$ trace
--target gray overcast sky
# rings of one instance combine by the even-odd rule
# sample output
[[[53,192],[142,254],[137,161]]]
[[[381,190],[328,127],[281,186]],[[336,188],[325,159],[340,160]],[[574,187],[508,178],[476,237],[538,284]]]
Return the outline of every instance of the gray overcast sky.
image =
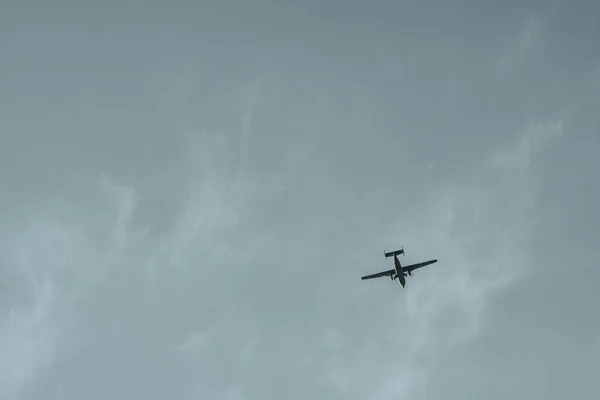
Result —
[[[7,2],[1,9],[0,32],[0,398],[9,400],[192,399],[211,400],[354,399],[591,399],[600,396],[599,229],[600,179],[600,63],[598,9],[592,2],[540,1],[299,1],[129,2],[108,0],[85,5],[81,2]],[[440,263],[417,272],[403,289],[387,279],[362,282],[360,276],[392,267],[381,253],[404,245],[406,264],[436,257]]]

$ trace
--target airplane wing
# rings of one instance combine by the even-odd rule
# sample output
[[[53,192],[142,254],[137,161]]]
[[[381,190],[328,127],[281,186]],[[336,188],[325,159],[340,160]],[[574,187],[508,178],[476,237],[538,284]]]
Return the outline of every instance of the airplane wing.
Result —
[[[402,267],[402,271],[405,272],[409,272],[419,268],[425,267],[425,266],[433,264],[437,262],[437,258],[433,260],[427,261]]]
[[[395,273],[395,269],[390,269],[392,270],[389,270],[377,273],[371,275],[363,276],[361,279],[363,280],[376,278],[390,276]]]

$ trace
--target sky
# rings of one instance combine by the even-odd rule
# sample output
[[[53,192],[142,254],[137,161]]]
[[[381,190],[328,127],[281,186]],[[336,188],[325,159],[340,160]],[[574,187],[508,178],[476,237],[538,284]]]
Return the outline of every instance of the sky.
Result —
[[[598,397],[600,365],[599,270],[600,192],[600,63],[598,9],[592,2],[542,1],[382,1],[217,1],[107,2],[6,2],[0,18],[0,398],[10,400],[142,399],[227,400],[321,399],[326,400],[553,399]],[[359,277],[393,267],[383,252],[403,247],[407,253],[399,259],[404,265],[435,258],[440,261],[409,276],[406,289],[386,278],[362,282]]]

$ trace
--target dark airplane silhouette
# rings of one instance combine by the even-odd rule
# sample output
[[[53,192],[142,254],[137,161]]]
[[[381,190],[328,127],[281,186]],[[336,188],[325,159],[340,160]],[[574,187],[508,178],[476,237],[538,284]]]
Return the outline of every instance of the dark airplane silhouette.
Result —
[[[412,276],[412,271],[425,266],[436,263],[438,259],[435,259],[423,262],[402,267],[399,260],[397,256],[404,253],[403,246],[402,249],[390,252],[384,252],[385,259],[394,256],[394,269],[389,270],[370,275],[364,276],[360,279],[364,280],[382,277],[389,276],[391,280],[398,279],[403,288],[405,287],[406,283],[406,276]]]

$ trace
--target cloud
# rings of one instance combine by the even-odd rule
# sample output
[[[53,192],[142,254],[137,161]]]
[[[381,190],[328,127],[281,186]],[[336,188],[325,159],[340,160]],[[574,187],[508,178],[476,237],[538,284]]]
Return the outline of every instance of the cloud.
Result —
[[[537,15],[526,20],[522,28],[516,36],[515,40],[511,41],[504,52],[502,52],[498,60],[493,64],[492,71],[495,76],[499,78],[498,83],[506,84],[517,72],[521,72],[523,67],[528,65],[541,47],[543,38],[543,23],[544,19],[542,15]]]
[[[337,195],[338,176],[326,169],[320,177],[282,184],[276,179],[287,174],[240,174],[229,154],[237,139],[236,135],[200,129],[185,132],[183,162],[182,193],[173,194],[178,213],[171,228],[158,232],[138,222],[135,211],[144,200],[134,186],[101,175],[94,193],[95,202],[87,207],[66,202],[41,207],[39,212],[20,222],[18,241],[28,257],[35,253],[32,243],[45,248],[44,263],[32,263],[31,277],[47,282],[53,296],[38,297],[38,304],[51,304],[73,322],[85,327],[77,331],[77,341],[88,347],[78,360],[99,358],[97,368],[105,367],[103,355],[115,347],[131,349],[119,359],[141,367],[144,359],[168,368],[181,362],[191,377],[180,378],[187,390],[206,395],[254,398],[285,394],[288,385],[295,385],[297,397],[329,392],[349,398],[388,398],[423,395],[434,369],[449,349],[477,335],[485,317],[486,296],[495,290],[501,290],[527,268],[527,244],[535,218],[533,177],[528,173],[537,156],[561,136],[561,123],[530,126],[513,146],[495,153],[473,174],[435,188],[418,213],[387,213],[385,225],[374,222],[362,202],[358,207],[344,202],[346,194]],[[372,256],[362,239],[404,244],[407,263],[431,256],[441,261],[429,270],[417,271],[405,290],[378,290],[378,286],[354,282],[353,276],[361,274]],[[29,310],[22,317],[55,331],[40,345],[32,335],[27,342],[43,348],[38,359],[26,359],[27,371],[71,352],[60,345],[68,333],[46,312],[44,319]],[[314,141],[296,138],[284,146],[290,156],[282,168],[299,166],[315,148]],[[256,100],[249,100],[241,130],[247,133],[255,114]],[[316,158],[310,167],[332,166],[336,152],[324,162]],[[241,144],[240,150],[248,159],[261,157]],[[152,370],[149,386],[159,385],[160,373]],[[26,381],[11,377],[15,394]],[[201,376],[212,385],[199,384],[196,377]],[[5,330],[4,337],[14,337],[14,331]],[[281,381],[273,385],[271,374]],[[330,203],[338,214],[329,213]]]
[[[115,184],[109,179],[108,175],[104,174],[101,177],[100,186],[111,206],[117,210],[114,222],[114,226],[112,233],[115,246],[119,247],[127,245],[129,239],[128,235],[132,229],[131,228],[132,217],[139,203],[140,199],[139,195],[132,186]],[[147,233],[150,228],[146,228],[142,233]]]
[[[462,21],[427,18],[429,9],[412,5],[389,15],[403,15],[407,24],[388,24],[372,13],[366,17],[380,21],[375,29],[351,16],[318,27],[310,9],[276,9],[264,21],[281,21],[292,14],[305,20],[270,38],[232,29],[228,6],[210,10],[211,26],[198,26],[151,17],[138,26],[127,21],[117,37],[103,34],[104,26],[86,27],[96,43],[94,57],[74,60],[83,73],[74,84],[70,71],[50,68],[43,83],[29,79],[27,65],[62,64],[60,51],[32,52],[33,58],[16,62],[13,82],[29,100],[57,95],[62,101],[9,107],[2,131],[60,133],[50,149],[31,139],[6,149],[23,161],[5,171],[14,189],[8,201],[22,204],[1,217],[0,242],[0,396],[21,400],[51,398],[57,385],[64,399],[96,398],[271,399],[342,398],[346,399],[449,398],[454,390],[479,386],[484,391],[518,375],[540,385],[552,371],[562,382],[593,368],[538,367],[552,358],[565,365],[592,365],[581,352],[598,332],[593,320],[593,292],[585,271],[591,256],[578,252],[547,252],[548,243],[560,243],[562,249],[592,249],[596,222],[588,209],[594,203],[593,168],[594,121],[590,119],[576,142],[564,140],[561,117],[570,132],[579,129],[575,119],[593,108],[578,94],[586,85],[570,75],[575,71],[589,72],[588,32],[581,9],[562,8],[556,21],[543,12],[527,18],[535,3],[502,10],[475,6]],[[435,257],[441,262],[415,273],[404,290],[388,280],[361,282],[359,276],[391,266],[379,251],[401,244],[407,251],[403,264]],[[564,296],[541,297],[522,282],[532,268],[532,234],[544,206],[547,224],[538,228],[535,248],[555,262],[538,269],[543,279],[530,279],[538,292],[559,286]],[[541,116],[567,100],[578,106],[546,124],[529,123],[517,139],[498,149],[529,115]],[[566,285],[547,268],[564,269],[577,256],[584,260]],[[553,23],[583,38],[577,48],[563,43]],[[423,40],[397,41],[400,36],[430,38],[430,32],[442,32],[442,41],[423,46]],[[49,19],[45,28],[70,41],[68,19],[58,28]],[[536,201],[540,175],[554,175],[548,180],[546,201]],[[379,44],[384,50],[356,65],[356,54]],[[280,43],[291,36],[301,38],[302,55]],[[158,34],[161,39],[131,52],[131,44]],[[348,48],[340,40],[343,30],[360,34]],[[211,46],[209,38],[214,36],[232,43],[224,48]],[[570,156],[569,166],[538,163]],[[512,339],[526,329],[529,338],[516,347]],[[563,139],[565,144],[549,158],[545,151]],[[573,322],[556,329],[555,315]],[[29,118],[33,108],[53,118]],[[113,62],[105,72],[95,58]],[[559,195],[551,183],[557,180],[565,187]],[[69,199],[48,198],[61,189]],[[307,26],[318,36],[297,34]],[[179,144],[183,149],[162,168]],[[73,42],[81,40],[79,25]]]
[[[56,286],[49,269],[65,255],[53,251],[54,247],[60,244],[62,238],[58,235],[52,235],[52,231],[23,229],[11,232],[10,240],[3,241],[0,250],[3,254],[2,267],[0,271],[0,281],[7,282],[12,286],[4,288],[13,296],[1,298],[8,304],[0,304],[2,313],[0,329],[0,398],[13,399],[26,386],[34,380],[39,368],[47,367],[52,361],[60,330],[53,317],[57,300]]]
[[[11,309],[5,317],[0,328],[0,352],[1,356],[0,363],[0,396],[8,400],[15,398],[21,389],[33,381],[38,368],[46,367],[51,363],[54,353],[54,348],[58,333],[58,328],[52,321],[48,314],[53,302],[52,287],[51,283],[46,281],[40,287],[35,283],[31,289],[32,305],[28,308],[19,310]]]
[[[3,258],[0,280],[10,282],[12,296],[2,298],[1,310],[6,312],[0,327],[0,375],[3,393],[9,399],[16,398],[36,377],[38,372],[50,367],[63,350],[68,349],[67,343],[72,339],[72,330],[80,321],[78,310],[109,277],[112,271],[124,268],[138,268],[128,263],[149,230],[145,229],[135,230],[130,223],[139,198],[132,187],[116,185],[109,180],[107,176],[102,176],[98,183],[96,197],[108,201],[96,203],[100,206],[91,213],[85,208],[65,200],[38,202],[38,207],[26,214],[14,210],[17,217],[7,218],[11,223],[3,225],[1,247]]]
[[[372,353],[356,353],[347,359],[331,366],[331,378],[347,396],[388,399],[404,396],[411,398],[424,398],[427,394],[428,382],[433,372],[452,348],[476,337],[485,321],[488,296],[508,287],[510,283],[529,270],[530,256],[528,250],[536,220],[535,200],[536,192],[536,181],[530,170],[539,155],[549,146],[555,145],[561,137],[562,130],[560,122],[528,126],[510,147],[492,153],[486,162],[469,177],[443,186],[433,193],[430,202],[419,215],[403,215],[394,220],[390,237],[397,237],[396,242],[404,244],[407,254],[405,263],[414,262],[431,257],[439,259],[439,263],[428,270],[416,271],[415,277],[408,279],[407,287],[381,306],[388,310],[383,318],[390,319],[390,326],[381,326],[383,331],[370,339],[389,351],[382,354],[372,348]],[[369,365],[370,371],[365,371],[360,365]],[[383,388],[379,394],[375,394],[378,386]],[[357,381],[351,377],[363,377]]]

